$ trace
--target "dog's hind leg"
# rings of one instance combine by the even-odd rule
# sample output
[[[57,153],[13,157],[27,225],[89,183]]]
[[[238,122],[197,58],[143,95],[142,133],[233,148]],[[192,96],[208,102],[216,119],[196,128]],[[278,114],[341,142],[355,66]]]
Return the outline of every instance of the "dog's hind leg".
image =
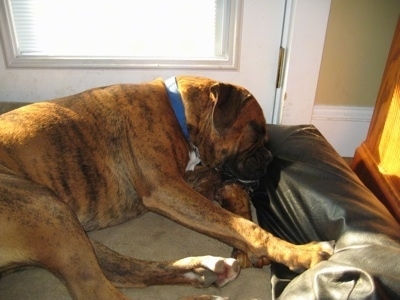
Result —
[[[59,278],[67,287],[73,299],[128,299],[106,279],[99,266],[89,239],[69,206],[57,198],[50,190],[29,181],[17,177],[9,173],[0,173],[0,271],[15,267],[31,265],[46,268]]]
[[[124,256],[108,248],[95,240],[91,240],[94,249],[100,265],[107,278],[117,287],[143,287],[153,285],[180,284],[192,285],[196,287],[204,288],[213,284],[219,287],[224,285],[233,280],[238,276],[240,269],[238,262],[231,258],[225,258],[210,256],[189,257],[174,261],[157,262],[155,261],[146,261]]]

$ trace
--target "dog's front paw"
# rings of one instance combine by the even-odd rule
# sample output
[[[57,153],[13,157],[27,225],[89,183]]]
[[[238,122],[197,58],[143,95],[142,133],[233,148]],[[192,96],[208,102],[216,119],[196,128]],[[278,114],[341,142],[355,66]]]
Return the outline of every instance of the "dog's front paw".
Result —
[[[329,241],[325,242],[313,242],[303,245],[297,246],[298,248],[297,256],[294,257],[288,265],[291,270],[299,273],[307,269],[311,268],[318,263],[325,260],[329,259],[333,255],[334,251],[335,241]]]
[[[221,287],[232,281],[237,277],[240,272],[240,266],[236,259],[230,258],[226,258],[210,256],[204,256],[202,257],[197,257],[196,260],[198,260],[195,267],[191,271],[184,274],[185,277],[191,280],[193,285],[200,287],[207,287],[211,285],[214,285],[218,287]]]

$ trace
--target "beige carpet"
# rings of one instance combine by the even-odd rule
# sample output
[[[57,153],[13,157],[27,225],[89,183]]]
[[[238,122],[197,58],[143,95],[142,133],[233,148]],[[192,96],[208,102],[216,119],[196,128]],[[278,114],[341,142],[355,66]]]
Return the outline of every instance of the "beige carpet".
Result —
[[[89,234],[93,237],[102,242],[112,249],[124,254],[144,259],[159,260],[177,259],[189,256],[206,255],[212,255],[226,257],[230,256],[231,247],[206,236],[196,233],[161,216],[152,213],[148,213],[141,217],[124,224]],[[133,299],[145,299],[174,300],[184,296],[207,294],[221,295],[233,300],[266,300],[271,299],[270,280],[270,270],[268,266],[261,269],[244,269],[235,281],[220,289],[213,287],[205,289],[199,289],[186,286],[156,286],[139,289],[122,289],[123,293]],[[30,299],[53,300],[71,299],[67,291],[57,278],[45,270],[35,268],[6,275],[0,279],[0,300],[26,300]]]

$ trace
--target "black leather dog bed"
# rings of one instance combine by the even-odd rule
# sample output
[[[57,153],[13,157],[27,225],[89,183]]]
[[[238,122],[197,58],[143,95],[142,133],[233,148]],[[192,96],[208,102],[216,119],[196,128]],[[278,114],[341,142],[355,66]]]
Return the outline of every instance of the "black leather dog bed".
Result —
[[[322,241],[336,240],[335,253],[329,260],[321,263],[299,275],[291,272],[282,265],[272,264],[272,289],[275,298],[290,299],[400,299],[400,226],[382,204],[361,182],[355,174],[314,126],[293,126],[269,125],[270,137],[269,147],[274,157],[267,175],[262,181],[259,190],[255,192],[252,200],[257,211],[259,225],[280,237],[294,243],[304,243],[314,240]]]

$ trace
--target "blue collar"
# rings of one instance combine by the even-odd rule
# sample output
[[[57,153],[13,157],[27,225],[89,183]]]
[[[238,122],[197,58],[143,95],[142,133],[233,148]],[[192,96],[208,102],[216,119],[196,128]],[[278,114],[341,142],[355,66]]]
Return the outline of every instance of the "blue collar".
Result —
[[[169,99],[177,119],[182,130],[187,140],[188,142],[189,140],[189,134],[187,126],[186,121],[185,113],[182,99],[176,81],[176,77],[172,77],[164,81],[165,82],[166,88]]]

